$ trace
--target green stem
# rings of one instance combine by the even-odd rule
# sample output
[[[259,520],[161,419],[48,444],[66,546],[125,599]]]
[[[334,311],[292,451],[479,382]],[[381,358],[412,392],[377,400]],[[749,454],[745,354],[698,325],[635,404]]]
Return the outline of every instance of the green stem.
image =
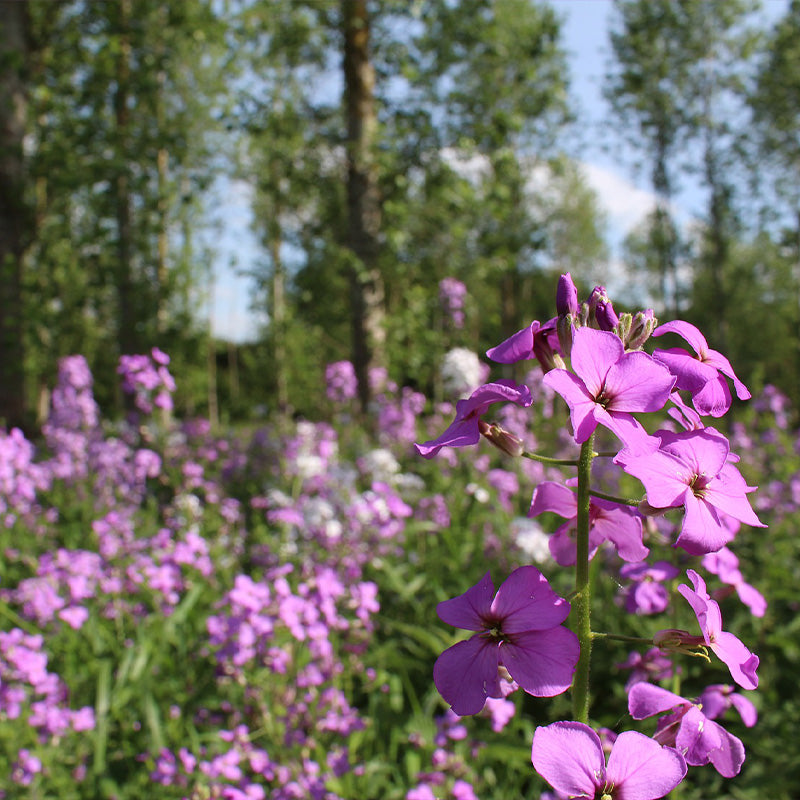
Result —
[[[605,639],[640,644],[653,645],[652,639],[602,632],[595,632],[593,631],[591,635],[593,640],[596,639]]]
[[[34,625],[21,617],[17,614],[4,602],[0,602],[0,615],[5,617],[16,626],[21,629],[32,635],[37,635],[42,632],[34,626]]]
[[[524,451],[522,454],[523,457],[543,463],[557,466],[562,465],[577,466],[580,462],[575,459],[557,459],[544,456],[528,451]]]
[[[598,498],[610,501],[615,503],[637,507],[641,504],[641,500],[621,498],[615,496],[590,489],[589,492],[590,495]]]
[[[577,528],[575,582],[575,595],[572,605],[572,613],[574,617],[574,629],[580,644],[580,656],[577,664],[572,687],[573,716],[576,721],[588,723],[589,717],[589,677],[592,641],[591,620],[591,594],[589,564],[590,482],[594,434],[582,445],[577,470]]]

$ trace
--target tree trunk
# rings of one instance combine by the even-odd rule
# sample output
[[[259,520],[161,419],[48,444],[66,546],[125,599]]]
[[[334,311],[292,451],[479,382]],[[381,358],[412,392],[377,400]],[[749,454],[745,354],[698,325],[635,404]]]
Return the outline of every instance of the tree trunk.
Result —
[[[135,286],[133,273],[132,222],[132,206],[128,158],[129,154],[129,130],[130,64],[131,51],[130,32],[131,5],[130,0],[120,0],[119,13],[119,28],[120,44],[116,67],[117,84],[114,99],[115,121],[119,164],[115,182],[117,241],[116,287],[118,302],[117,339],[120,354],[130,354],[138,352]]]
[[[22,268],[24,251],[29,242],[33,220],[24,199],[26,171],[23,146],[28,104],[24,74],[29,54],[29,27],[27,2],[0,2],[0,424],[23,427],[25,418],[24,357],[22,330]]]
[[[354,256],[349,275],[352,330],[352,358],[359,385],[359,397],[362,410],[366,410],[370,399],[369,368],[383,360],[384,328],[384,288],[378,265],[380,249],[381,203],[373,151],[377,122],[374,96],[375,72],[369,56],[370,26],[366,0],[342,0],[342,20],[344,39],[344,100],[347,123],[347,177],[348,245]]]

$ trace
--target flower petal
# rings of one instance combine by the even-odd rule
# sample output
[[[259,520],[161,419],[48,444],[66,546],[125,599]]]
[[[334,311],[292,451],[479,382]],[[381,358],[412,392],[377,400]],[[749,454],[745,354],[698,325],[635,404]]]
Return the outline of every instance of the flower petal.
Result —
[[[563,721],[544,727],[538,727],[534,733],[532,749],[532,763],[537,772],[559,793],[572,798],[594,798],[596,788],[605,785],[605,760],[599,736],[584,723]]]
[[[701,359],[704,358],[708,350],[708,346],[707,341],[700,330],[695,326],[688,322],[680,320],[674,320],[655,327],[652,336],[658,337],[668,333],[675,333],[683,338],[695,351]]]
[[[490,613],[494,592],[494,588],[489,571],[487,571],[480,581],[461,595],[445,601],[440,602],[437,606],[437,614],[442,621],[455,627],[480,632],[488,627],[484,620]]]
[[[568,404],[570,411],[570,417],[575,435],[576,442],[581,443],[587,440],[598,424],[593,415],[596,404],[581,380],[569,371],[560,369],[555,369],[548,372],[543,378],[543,382],[549,387],[560,394]]]
[[[527,326],[499,344],[485,352],[488,358],[498,363],[510,364],[533,358],[533,347],[534,335],[538,330],[541,324],[535,320],[531,325]]]
[[[550,697],[563,693],[571,686],[573,675],[580,653],[580,646],[576,635],[566,628],[559,626],[546,631],[535,631],[519,634],[513,637],[513,642],[505,641],[501,643],[499,653],[500,660],[515,681],[528,693],[538,697]]]
[[[478,634],[465,641],[460,642],[444,651],[435,662],[433,672],[434,682],[441,695],[451,706],[454,712],[460,716],[475,714],[481,711],[488,696],[497,697],[502,696],[498,675],[498,644]]]
[[[598,330],[586,327],[581,327],[574,333],[571,355],[571,363],[574,373],[579,376],[591,396],[597,399],[604,386],[606,376],[612,366],[624,356],[624,347],[618,336],[611,332]]]
[[[665,796],[683,780],[687,771],[686,762],[680,753],[669,747],[663,747],[654,740],[638,732],[626,731],[618,735],[609,758],[606,773],[607,781],[615,786],[614,795],[615,800],[656,800]]]
[[[675,384],[675,378],[668,369],[644,352],[627,353],[608,369],[603,392],[611,399],[606,407],[611,412],[617,411],[626,412],[650,412],[659,410],[664,407]]]
[[[545,481],[537,485],[534,491],[528,516],[532,517],[548,511],[567,519],[571,519],[577,516],[577,495],[568,487],[552,481]]]
[[[658,686],[644,682],[633,684],[628,694],[628,706],[629,712],[634,719],[639,720],[673,709],[679,706],[686,706],[690,704],[682,697]]]
[[[491,616],[501,622],[503,634],[514,634],[529,631],[539,631],[548,630],[561,624],[568,617],[571,605],[553,591],[544,575],[534,566],[523,566],[513,571],[500,587],[491,605]]]

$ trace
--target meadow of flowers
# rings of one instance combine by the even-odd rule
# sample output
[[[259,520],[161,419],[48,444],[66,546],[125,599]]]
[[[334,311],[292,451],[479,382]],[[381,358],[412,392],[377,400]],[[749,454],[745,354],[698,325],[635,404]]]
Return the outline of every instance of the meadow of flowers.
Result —
[[[687,322],[657,323],[650,312],[618,316],[600,286],[581,304],[567,274],[558,285],[555,318],[527,327],[480,358],[461,348],[449,354],[442,371],[449,402],[437,404],[375,370],[370,425],[360,424],[352,364],[329,364],[323,417],[220,434],[201,419],[172,419],[169,356],[158,350],[120,360],[119,377],[130,408],[124,421],[102,420],[92,394],[92,376],[80,354],[64,359],[54,380],[50,417],[34,442],[15,430],[0,432],[0,759],[6,767],[0,797],[458,800],[579,797],[638,800],[665,796],[796,799],[800,794],[797,591],[800,575],[794,529],[800,505],[800,437],[788,399],[769,386],[753,399],[728,362]],[[459,323],[463,293],[452,279],[442,290],[443,304]]]

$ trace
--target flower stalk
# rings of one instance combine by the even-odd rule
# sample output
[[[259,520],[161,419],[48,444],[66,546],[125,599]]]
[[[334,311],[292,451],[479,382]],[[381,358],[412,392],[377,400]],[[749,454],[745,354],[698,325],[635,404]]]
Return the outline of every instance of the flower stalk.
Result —
[[[589,563],[590,482],[592,460],[594,455],[594,433],[582,444],[577,471],[577,552],[575,572],[575,594],[572,606],[574,617],[574,629],[580,644],[580,656],[577,664],[572,687],[573,718],[578,722],[588,723],[589,715],[589,678],[592,642],[591,619],[591,595]]]

